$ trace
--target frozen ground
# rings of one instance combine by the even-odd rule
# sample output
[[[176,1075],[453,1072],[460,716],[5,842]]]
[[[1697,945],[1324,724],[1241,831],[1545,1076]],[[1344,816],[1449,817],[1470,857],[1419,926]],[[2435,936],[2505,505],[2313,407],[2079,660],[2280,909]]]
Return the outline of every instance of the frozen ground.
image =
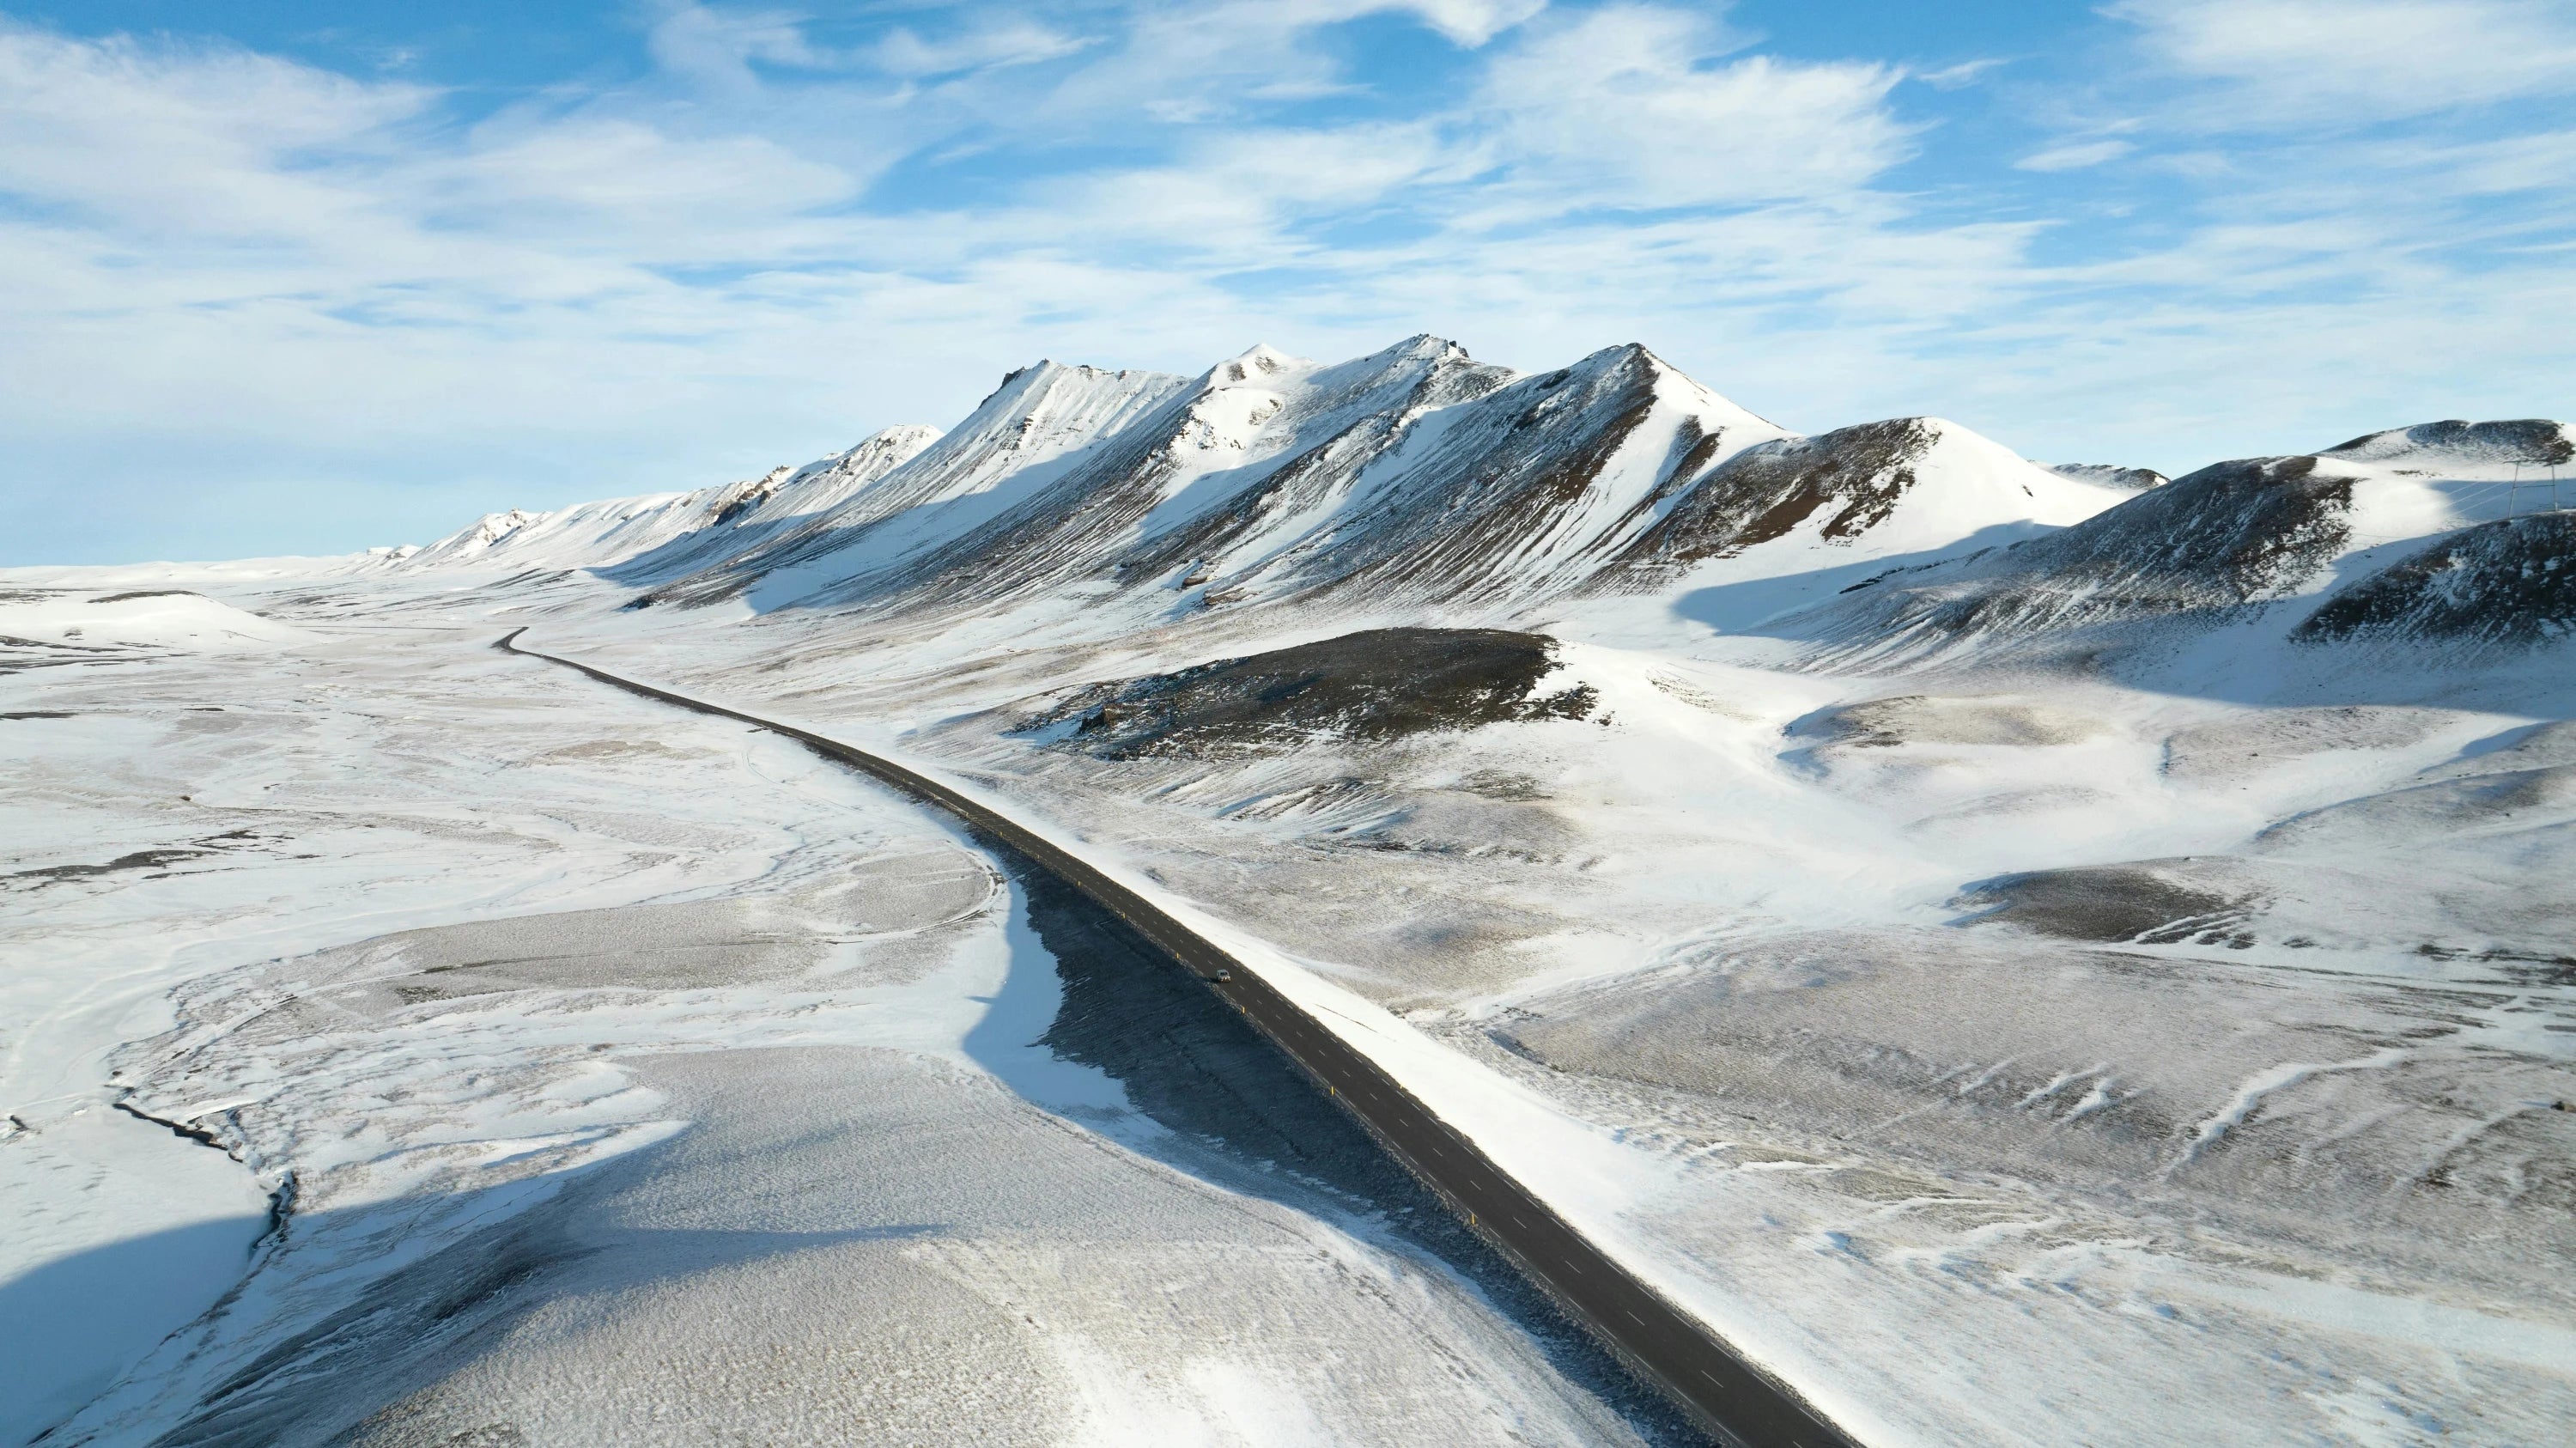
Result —
[[[188,635],[11,644],[5,681],[7,956],[0,1188],[11,1222],[0,1281],[0,1441],[80,1442],[1331,1441],[1664,1441],[1674,1427],[1435,1213],[1261,1052],[1197,1019],[1065,901],[1031,901],[984,853],[906,805],[768,735],[659,708],[492,649],[479,609],[307,605],[256,649],[206,653]]]

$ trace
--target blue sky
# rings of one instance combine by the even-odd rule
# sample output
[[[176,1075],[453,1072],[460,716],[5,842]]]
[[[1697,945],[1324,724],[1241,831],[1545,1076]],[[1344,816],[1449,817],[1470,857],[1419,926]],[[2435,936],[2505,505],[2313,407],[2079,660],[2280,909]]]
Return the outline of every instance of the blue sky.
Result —
[[[1950,416],[2032,456],[2184,469],[2226,456],[2301,450],[2414,420],[2576,413],[2576,7],[2561,0],[2179,0],[1595,4],[1558,0],[1203,0],[1199,3],[719,5],[135,0],[0,4],[0,563],[325,552],[437,536],[490,509],[718,483],[824,453],[893,422],[953,423],[1010,368],[1038,357],[1192,372],[1258,341],[1334,359],[1428,330],[1525,369],[1636,339],[1742,404],[1804,431],[1912,412]]]

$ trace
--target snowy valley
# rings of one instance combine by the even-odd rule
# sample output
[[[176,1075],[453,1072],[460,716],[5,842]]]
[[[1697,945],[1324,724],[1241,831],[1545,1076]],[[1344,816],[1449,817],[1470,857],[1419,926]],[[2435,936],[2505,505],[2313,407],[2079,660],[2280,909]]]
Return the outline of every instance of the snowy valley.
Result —
[[[0,1259],[0,1440],[69,1443],[717,1441],[1692,1442],[1692,1431],[1273,1059],[951,823],[776,736],[633,698],[490,646],[513,629],[544,650],[830,735],[945,780],[1167,902],[1389,1073],[1608,1253],[1861,1443],[2550,1443],[2576,1401],[2576,511],[2576,432],[2555,421],[2432,422],[2167,477],[2114,460],[2049,466],[1937,417],[1790,432],[1629,345],[1524,375],[1421,336],[1329,366],[1259,346],[1193,377],[1036,363],[949,430],[895,427],[818,462],[701,490],[489,516],[438,542],[344,558],[0,573],[0,930],[0,1200],[21,1225]]]

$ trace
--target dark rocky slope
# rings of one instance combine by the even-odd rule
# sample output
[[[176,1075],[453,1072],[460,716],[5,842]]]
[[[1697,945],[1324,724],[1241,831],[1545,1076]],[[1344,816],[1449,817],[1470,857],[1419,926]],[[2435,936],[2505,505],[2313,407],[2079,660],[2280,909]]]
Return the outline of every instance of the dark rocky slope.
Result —
[[[1038,732],[1071,726],[1057,743],[1106,759],[1234,753],[1321,735],[1369,741],[1519,720],[1583,717],[1592,708],[1593,692],[1580,684],[1542,697],[1537,687],[1554,666],[1552,639],[1508,631],[1398,628],[1367,631],[1173,672],[1090,686],[1020,726]]]
[[[2576,628],[2576,513],[2552,513],[2492,522],[2456,532],[2332,597],[2292,631],[2294,640],[2311,645],[2370,639],[2526,647],[2563,638]]]

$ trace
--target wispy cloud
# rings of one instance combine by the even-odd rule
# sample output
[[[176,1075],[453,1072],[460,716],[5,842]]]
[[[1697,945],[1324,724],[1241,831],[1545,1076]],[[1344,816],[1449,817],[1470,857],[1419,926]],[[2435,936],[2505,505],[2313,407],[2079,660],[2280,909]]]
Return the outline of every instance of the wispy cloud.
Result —
[[[1493,120],[1491,142],[1508,173],[1557,204],[1669,208],[1839,194],[1866,183],[1906,156],[1910,132],[1885,103],[1901,72],[1884,65],[1790,63],[1760,54],[1720,61],[1743,43],[1700,17],[1668,9],[1635,6],[1598,10],[1538,34],[1493,61],[1479,100]]]
[[[2133,143],[2117,139],[2102,139],[2056,145],[2024,157],[2013,164],[2019,169],[2037,172],[2057,172],[2093,167],[2129,155],[2136,149]]]
[[[2551,0],[2123,0],[2108,12],[2139,27],[2151,56],[2181,75],[2215,83],[2193,110],[2209,124],[2246,125],[2296,120],[2345,126],[2549,92],[2563,93],[2576,78],[2576,14]]]
[[[2002,57],[1981,57],[1917,73],[1913,78],[1940,90],[1954,90],[1979,83],[1987,75],[2009,64],[2009,59]]]
[[[891,75],[928,78],[1033,64],[1073,55],[1091,43],[1085,37],[1055,30],[1025,18],[1008,18],[952,36],[929,39],[906,27],[893,28],[868,51],[873,66]]]

